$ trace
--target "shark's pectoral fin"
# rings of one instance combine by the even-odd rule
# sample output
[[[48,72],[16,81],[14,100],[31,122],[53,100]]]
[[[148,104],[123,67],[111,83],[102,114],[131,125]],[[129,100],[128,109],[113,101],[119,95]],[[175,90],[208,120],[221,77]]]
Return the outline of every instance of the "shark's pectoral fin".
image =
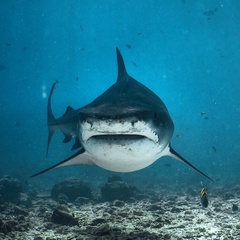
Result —
[[[67,166],[78,165],[91,165],[95,164],[92,157],[82,148],[82,149],[70,157],[52,166],[37,173],[29,177],[34,177],[44,173],[48,171],[53,169]]]
[[[186,164],[190,167],[192,168],[199,173],[207,178],[212,181],[215,181],[209,177],[201,171],[194,166],[189,162],[186,160],[181,156],[173,149],[172,150],[171,146],[169,146],[169,150],[167,154],[166,155],[171,157],[182,162]]]

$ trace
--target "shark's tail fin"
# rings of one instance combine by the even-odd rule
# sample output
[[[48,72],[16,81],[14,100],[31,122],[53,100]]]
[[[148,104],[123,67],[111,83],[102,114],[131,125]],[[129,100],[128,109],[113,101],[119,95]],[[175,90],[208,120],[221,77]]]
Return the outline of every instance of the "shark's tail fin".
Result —
[[[47,116],[48,120],[47,118],[48,130],[48,140],[46,152],[46,157],[48,154],[49,146],[53,135],[55,131],[51,126],[51,123],[56,120],[53,114],[51,104],[52,95],[56,85],[58,82],[57,80],[52,86],[49,96],[48,100],[47,111]]]

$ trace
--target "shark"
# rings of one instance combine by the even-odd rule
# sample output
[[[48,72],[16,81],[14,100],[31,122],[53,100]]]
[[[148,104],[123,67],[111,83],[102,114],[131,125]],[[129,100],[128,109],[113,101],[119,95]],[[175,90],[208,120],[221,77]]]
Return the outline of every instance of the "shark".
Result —
[[[90,103],[78,109],[73,109],[69,105],[61,118],[55,118],[52,111],[52,96],[57,83],[53,84],[49,95],[47,107],[48,123],[48,139],[46,155],[48,154],[50,144],[53,134],[57,131],[61,131],[65,136],[63,142],[66,143],[75,138],[75,142],[71,150],[79,149],[76,153],[60,162],[31,176],[32,177],[42,174],[52,169],[74,165],[96,165],[102,168],[115,172],[133,172],[147,167],[162,157],[169,156],[186,164],[205,177],[212,181],[213,180],[185,159],[171,147],[171,141],[174,131],[174,124],[164,103],[157,95],[144,85],[130,76],[127,72],[123,58],[118,48],[116,48],[118,70],[117,81],[103,93]]]

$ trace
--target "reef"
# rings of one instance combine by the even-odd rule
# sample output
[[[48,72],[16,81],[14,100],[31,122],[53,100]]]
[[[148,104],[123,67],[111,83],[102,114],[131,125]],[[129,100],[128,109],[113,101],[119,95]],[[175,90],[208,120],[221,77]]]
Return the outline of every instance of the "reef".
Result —
[[[116,175],[109,177],[107,182],[101,189],[101,191],[102,199],[106,201],[120,200],[125,201],[130,201],[131,199],[138,198],[140,194],[140,191],[134,186],[128,183],[123,181],[119,176],[114,176]]]
[[[231,186],[211,187],[209,194],[209,205],[206,209],[201,206],[200,197],[200,189],[196,190],[192,185],[188,188],[174,187],[163,185],[150,189],[140,189],[115,176],[108,179],[96,193],[87,183],[83,183],[80,179],[67,179],[56,185],[46,194],[32,194],[31,188],[23,192],[20,182],[9,177],[0,180],[1,201],[0,206],[0,239],[52,240],[65,239],[87,240],[102,239],[106,240],[159,239],[179,240],[184,239],[240,239],[239,207],[240,191],[240,185],[235,184]],[[77,186],[84,186],[84,188],[77,188],[80,192],[79,194],[65,189],[73,189]],[[9,195],[10,188],[17,192]],[[22,194],[25,200],[19,201]],[[66,195],[59,199],[60,194]]]
[[[85,198],[92,199],[93,197],[90,187],[85,183],[79,179],[77,178],[69,178],[59,183],[54,185],[51,192],[51,196],[54,200],[65,203],[68,202],[72,202],[76,200],[77,198],[81,197]]]

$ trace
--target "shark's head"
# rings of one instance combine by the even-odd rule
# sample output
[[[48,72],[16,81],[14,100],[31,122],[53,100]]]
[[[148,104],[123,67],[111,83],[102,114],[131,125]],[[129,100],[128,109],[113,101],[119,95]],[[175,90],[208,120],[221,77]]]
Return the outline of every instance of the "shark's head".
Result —
[[[141,113],[141,117],[133,116],[119,116],[119,118],[114,118],[111,116],[104,118],[97,116],[89,116],[80,121],[79,128],[79,138],[86,151],[90,153],[96,161],[96,164],[106,169],[114,171],[125,172],[133,171],[141,169],[151,164],[159,158],[161,157],[164,150],[167,147],[172,136],[173,129],[173,125],[163,121],[157,118],[157,113],[149,112],[138,112]],[[168,124],[167,129],[169,130],[166,130],[166,124]]]
[[[127,74],[122,57],[117,49],[118,69],[118,78],[116,83],[94,101],[79,111],[79,125],[78,136],[82,145],[96,160],[96,164],[109,170],[123,172],[134,171],[145,167],[151,164],[163,155],[164,149],[168,146],[172,136],[174,128],[173,123],[164,104],[157,95]]]

